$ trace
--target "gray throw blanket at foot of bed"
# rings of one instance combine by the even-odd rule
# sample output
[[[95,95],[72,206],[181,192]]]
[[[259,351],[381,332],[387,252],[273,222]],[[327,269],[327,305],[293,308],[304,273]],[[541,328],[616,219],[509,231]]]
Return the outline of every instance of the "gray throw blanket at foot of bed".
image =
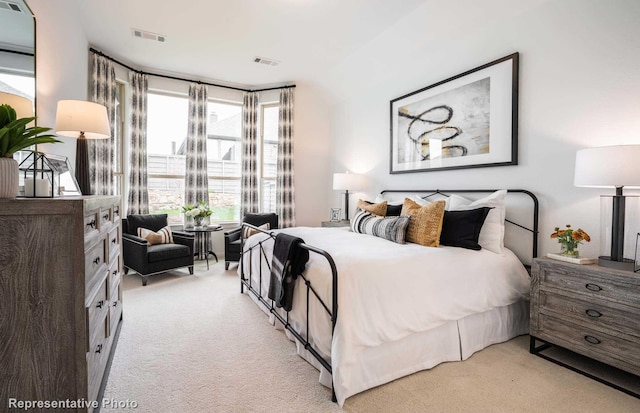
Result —
[[[300,247],[299,244],[304,243],[303,239],[282,233],[277,233],[273,251],[268,297],[274,300],[277,307],[281,307],[290,312],[292,306],[294,286],[297,276],[302,273],[309,258],[309,254],[308,250]]]

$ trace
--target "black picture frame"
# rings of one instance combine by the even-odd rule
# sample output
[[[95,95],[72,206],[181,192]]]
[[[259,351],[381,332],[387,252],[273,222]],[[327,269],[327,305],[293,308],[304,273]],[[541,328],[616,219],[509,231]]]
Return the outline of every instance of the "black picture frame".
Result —
[[[518,108],[519,54],[517,52],[389,101],[390,102],[390,174],[511,165],[518,165]]]

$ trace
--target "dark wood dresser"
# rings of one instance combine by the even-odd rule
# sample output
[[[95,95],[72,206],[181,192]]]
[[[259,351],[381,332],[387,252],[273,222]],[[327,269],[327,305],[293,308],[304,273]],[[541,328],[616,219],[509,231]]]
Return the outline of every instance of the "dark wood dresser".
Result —
[[[625,371],[635,375],[640,375],[640,274],[601,267],[597,265],[578,265],[544,258],[534,260],[532,268],[531,308],[530,317],[531,353],[541,350],[534,345],[536,339],[559,346]]]
[[[0,199],[0,367],[0,399],[6,406],[10,399],[31,401],[78,400],[97,401],[108,375],[108,370],[122,322],[122,296],[121,283],[122,271],[119,196],[80,196],[43,199]],[[90,408],[80,408],[74,411],[94,411]]]

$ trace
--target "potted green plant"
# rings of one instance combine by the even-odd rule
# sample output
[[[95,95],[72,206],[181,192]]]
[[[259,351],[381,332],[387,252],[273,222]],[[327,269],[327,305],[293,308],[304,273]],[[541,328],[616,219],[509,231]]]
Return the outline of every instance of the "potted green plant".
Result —
[[[18,191],[18,163],[13,157],[14,153],[34,145],[46,143],[55,143],[60,141],[55,139],[55,135],[38,135],[50,130],[50,128],[34,126],[35,127],[26,127],[35,117],[17,119],[16,111],[10,105],[4,104],[0,106],[0,198],[16,198]]]

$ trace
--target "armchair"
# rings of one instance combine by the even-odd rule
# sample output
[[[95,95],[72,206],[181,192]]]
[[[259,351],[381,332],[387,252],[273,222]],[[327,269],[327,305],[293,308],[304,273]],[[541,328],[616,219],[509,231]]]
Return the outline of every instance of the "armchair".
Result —
[[[228,270],[230,262],[239,262],[241,254],[241,241],[242,227],[239,227],[224,233],[225,243],[225,270]],[[254,214],[246,214],[241,222],[259,226],[269,222],[271,230],[278,228],[278,215],[274,213],[256,213]]]
[[[137,229],[141,227],[156,231],[168,225],[166,214],[154,214],[152,215],[130,215],[122,221],[122,240],[124,271],[126,275],[129,269],[136,271],[142,278],[142,285],[147,286],[147,277],[151,275],[182,267],[188,267],[189,273],[193,275],[194,255],[194,235],[185,233],[172,231],[174,243],[168,244],[148,245],[148,241],[137,236]]]

